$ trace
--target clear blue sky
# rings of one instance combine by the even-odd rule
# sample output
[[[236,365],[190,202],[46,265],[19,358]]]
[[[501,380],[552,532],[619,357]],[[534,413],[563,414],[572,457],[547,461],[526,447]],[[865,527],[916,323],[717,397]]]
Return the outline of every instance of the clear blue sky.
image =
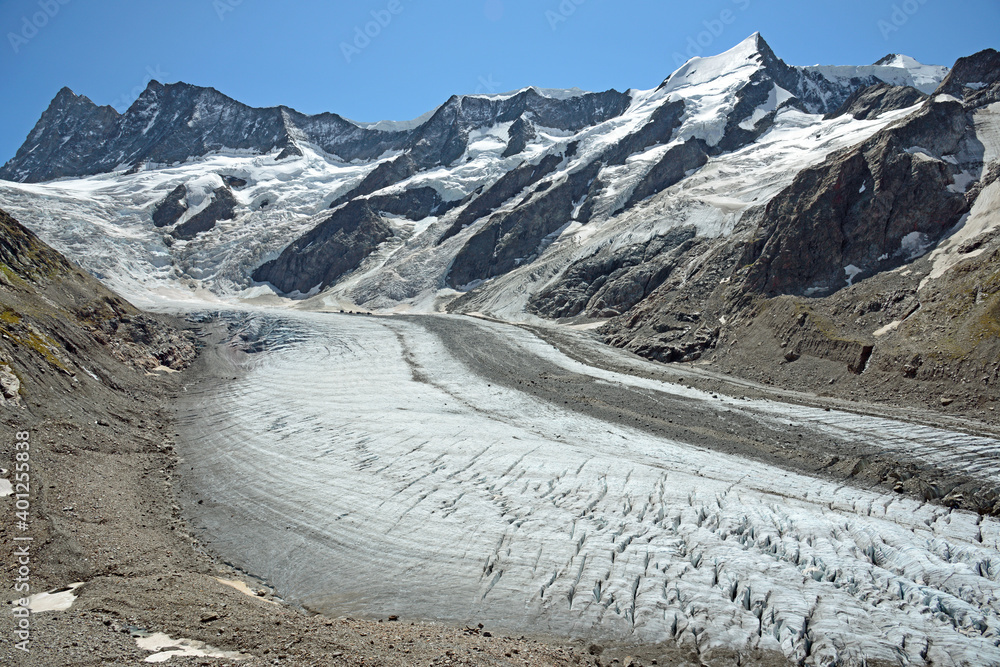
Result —
[[[817,0],[793,2],[758,0],[713,0],[700,2],[665,0],[358,0],[352,2],[313,0],[0,0],[0,80],[4,97],[0,110],[0,163],[11,158],[53,96],[63,86],[124,111],[152,75],[164,82],[184,81],[213,88],[252,106],[288,105],[306,113],[332,111],[356,120],[409,119],[428,111],[456,93],[501,92],[529,85],[597,90],[654,87],[676,68],[678,56],[720,53],[758,30],[788,64],[868,64],[891,52],[906,53],[925,63],[950,65],[959,57],[989,47],[1000,48],[1000,2],[993,0]],[[385,25],[367,25],[372,38],[355,40],[357,30],[380,18]],[[344,43],[358,50],[344,53]]]

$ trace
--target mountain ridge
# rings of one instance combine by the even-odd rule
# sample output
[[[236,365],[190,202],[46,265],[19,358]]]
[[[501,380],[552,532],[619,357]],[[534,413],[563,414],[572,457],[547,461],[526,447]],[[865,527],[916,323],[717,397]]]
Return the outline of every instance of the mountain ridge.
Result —
[[[961,289],[952,271],[970,271],[993,286],[986,261],[1000,235],[989,204],[995,192],[997,71],[996,51],[961,59],[949,73],[896,55],[859,67],[789,66],[756,33],[724,54],[691,60],[652,89],[598,92],[556,91],[549,96],[532,87],[497,95],[453,96],[428,114],[403,124],[356,124],[334,114],[305,116],[281,106],[257,111],[199,87],[153,85],[123,116],[111,116],[66,91],[34,141],[46,134],[51,151],[69,134],[104,128],[115,142],[101,148],[97,166],[64,147],[62,169],[114,170],[36,184],[0,183],[0,196],[57,246],[75,251],[88,268],[134,298],[207,298],[323,309],[476,312],[507,320],[599,326],[605,341],[662,362],[743,362],[730,370],[797,383],[800,367],[861,391],[875,378],[905,373],[928,398],[935,380],[955,363],[932,355],[938,333],[907,333],[931,308],[925,295]],[[991,289],[982,289],[953,320],[970,373],[989,378],[988,346],[968,342],[967,333],[989,331]],[[916,87],[926,73],[942,79],[929,96]],[[866,302],[864,313],[848,318],[850,298]],[[31,160],[7,166],[31,177]]]
[[[261,154],[277,151],[284,157],[302,154],[297,140],[307,140],[345,161],[374,159],[388,151],[404,149],[406,143],[449,107],[467,100],[503,100],[535,98],[522,105],[531,112],[548,107],[572,107],[574,100],[588,100],[611,105],[609,114],[622,113],[626,100],[638,91],[593,93],[575,90],[550,91],[532,86],[499,95],[456,95],[414,121],[358,123],[331,112],[307,115],[283,105],[260,108],[249,107],[211,87],[203,87],[181,82],[170,84],[152,80],[127,111],[120,114],[109,106],[101,107],[66,87],[58,92],[15,156],[0,169],[0,179],[24,182],[40,182],[58,178],[82,176],[140,167],[145,162],[169,164],[218,151],[250,151]],[[722,56],[693,59],[678,71],[734,53],[752,52],[760,54],[766,67],[780,70],[779,78],[798,92],[804,103],[813,108],[830,106],[828,100],[815,99],[815,91],[831,80],[809,68],[787,66],[775,55],[759,33],[755,33]],[[204,116],[218,113],[219,121],[241,126],[243,133],[213,131],[204,127],[201,136],[184,136],[184,123],[164,123],[159,112],[166,110],[193,128]],[[48,132],[71,109],[97,125],[90,141],[71,126]],[[155,137],[170,135],[179,146],[167,148],[144,139],[151,131]],[[869,85],[878,77],[871,72],[861,79]],[[904,67],[884,67],[896,71],[895,78],[899,79]],[[590,118],[607,118],[594,108]],[[666,87],[675,73],[665,79],[660,88]],[[100,148],[108,143],[112,144],[101,154]],[[68,152],[73,154],[70,160],[61,156]]]

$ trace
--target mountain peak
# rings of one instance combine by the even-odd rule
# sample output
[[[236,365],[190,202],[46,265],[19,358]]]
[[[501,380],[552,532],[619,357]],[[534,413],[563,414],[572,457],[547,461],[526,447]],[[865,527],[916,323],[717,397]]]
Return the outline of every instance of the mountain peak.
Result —
[[[48,108],[50,111],[82,107],[88,108],[92,107],[96,108],[98,106],[85,96],[76,94],[68,87],[63,86],[58,92],[52,100]]]
[[[890,53],[874,63],[875,66],[904,67],[921,64],[913,58],[900,53]]]
[[[745,59],[749,59],[759,55],[767,62],[776,58],[775,54],[760,32],[755,32],[732,48],[716,57],[720,57],[727,56],[730,60]]]
[[[960,58],[941,85],[940,90],[953,95],[963,96],[965,88],[970,87],[976,90],[1000,82],[1000,53],[990,48],[967,57]]]
[[[902,70],[908,74],[912,82],[912,86],[926,94],[930,94],[934,91],[949,72],[949,68],[935,65],[926,65],[907,55],[895,53],[890,53],[873,64],[877,67],[887,67]]]
[[[683,87],[708,83],[745,67],[767,67],[781,62],[759,32],[755,32],[727,51],[713,56],[691,58],[667,79],[661,87],[672,90]]]
[[[54,100],[76,99],[78,96],[67,86],[63,86],[58,92],[54,98]]]

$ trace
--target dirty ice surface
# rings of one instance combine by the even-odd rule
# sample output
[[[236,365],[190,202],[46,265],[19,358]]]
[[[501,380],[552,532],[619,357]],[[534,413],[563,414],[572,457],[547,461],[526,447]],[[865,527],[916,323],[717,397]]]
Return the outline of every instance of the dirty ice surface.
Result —
[[[313,314],[257,315],[263,351],[248,356],[245,372],[224,382],[188,387],[182,430],[187,510],[200,536],[224,557],[265,579],[284,598],[318,611],[488,623],[507,630],[651,642],[676,641],[705,655],[721,649],[771,649],[805,664],[858,664],[882,659],[892,664],[1000,665],[1000,526],[995,519],[927,504],[902,496],[830,482],[601,421],[492,383],[452,358],[443,343],[412,319]],[[776,403],[725,399],[706,406],[706,420],[742,409],[805,431],[842,432],[843,437],[939,453],[942,433],[949,445],[993,459],[1000,442],[887,420],[809,411]],[[519,346],[529,367],[533,356],[584,373],[587,369],[520,328],[476,322]],[[684,387],[635,378],[645,389],[705,400]],[[615,382],[614,373],[593,371],[594,382]]]

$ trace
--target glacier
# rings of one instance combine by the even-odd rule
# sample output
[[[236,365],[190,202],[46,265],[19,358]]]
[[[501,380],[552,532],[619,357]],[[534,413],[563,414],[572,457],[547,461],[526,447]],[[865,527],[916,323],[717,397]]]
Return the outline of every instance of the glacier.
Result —
[[[186,510],[199,537],[224,558],[267,580],[288,600],[317,612],[485,623],[509,631],[645,643],[673,642],[698,652],[703,660],[733,649],[776,651],[801,664],[1000,664],[1000,521],[881,490],[830,481],[595,418],[502,384],[454,356],[433,321],[474,329],[511,363],[525,368],[546,364],[608,384],[696,406],[719,429],[742,415],[784,430],[790,446],[797,436],[859,442],[985,478],[997,476],[1000,441],[891,419],[713,394],[661,380],[593,367],[567,356],[529,331],[509,324],[448,316],[373,317],[341,314],[251,312],[226,316],[258,352],[248,355],[227,347],[236,381],[202,381],[187,386],[181,412]]]

